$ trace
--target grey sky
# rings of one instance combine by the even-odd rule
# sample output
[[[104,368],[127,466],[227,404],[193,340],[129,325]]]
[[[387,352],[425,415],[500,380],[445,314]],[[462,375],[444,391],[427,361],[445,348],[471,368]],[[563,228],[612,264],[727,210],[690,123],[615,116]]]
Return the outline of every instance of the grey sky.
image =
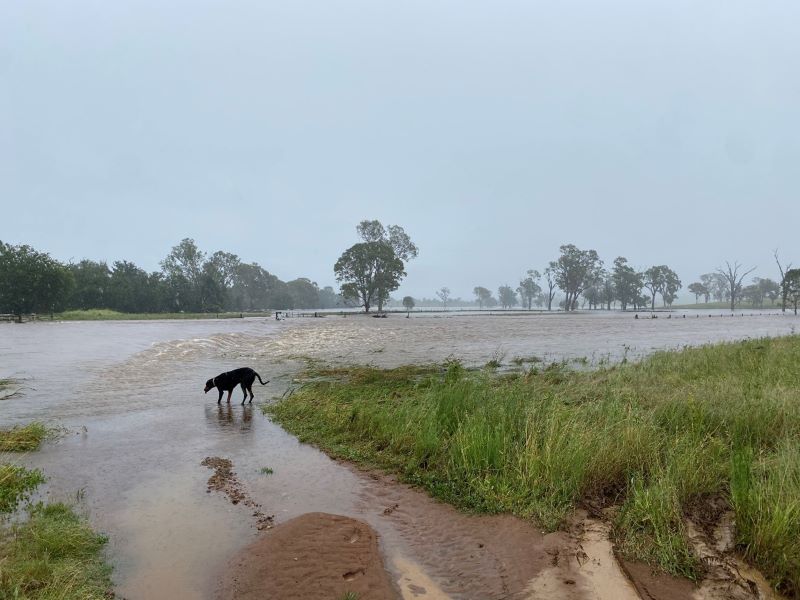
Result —
[[[759,275],[775,276],[772,248],[799,264],[800,177],[800,2],[741,1],[517,2],[413,1],[70,1],[5,0],[0,11],[0,240],[34,245],[60,259],[130,259],[150,270],[182,237],[193,237],[204,250],[224,249],[261,264],[285,280],[306,275],[324,285],[334,283],[332,265],[343,249],[356,241],[354,225],[364,217],[404,226],[421,251],[399,293],[430,297],[443,285],[468,298],[474,285],[515,284],[527,268],[543,268],[565,242],[596,249],[608,264],[621,253],[637,266],[666,263],[677,270],[686,284],[730,258],[759,267]]]

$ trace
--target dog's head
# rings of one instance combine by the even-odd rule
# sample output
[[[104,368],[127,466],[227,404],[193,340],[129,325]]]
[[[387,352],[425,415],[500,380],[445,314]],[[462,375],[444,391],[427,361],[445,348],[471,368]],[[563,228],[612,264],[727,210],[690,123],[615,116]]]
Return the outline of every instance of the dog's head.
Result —
[[[204,391],[204,393],[206,393],[211,389],[215,387],[214,383],[213,378],[208,380],[205,384]]]

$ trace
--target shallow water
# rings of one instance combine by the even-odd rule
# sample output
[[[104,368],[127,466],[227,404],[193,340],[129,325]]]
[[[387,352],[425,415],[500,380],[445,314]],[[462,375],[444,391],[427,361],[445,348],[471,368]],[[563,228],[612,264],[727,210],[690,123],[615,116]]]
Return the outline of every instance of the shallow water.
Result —
[[[256,405],[239,406],[242,397],[234,393],[234,404],[217,406],[215,393],[201,394],[205,379],[238,366],[249,365],[271,381],[265,388],[255,387],[257,403],[278,397],[288,388],[305,359],[390,366],[405,363],[439,361],[453,355],[474,366],[496,357],[538,357],[547,361],[584,357],[594,362],[639,356],[653,351],[716,341],[792,333],[800,324],[798,318],[788,315],[730,317],[691,313],[636,320],[629,313],[508,315],[439,315],[374,319],[354,316],[277,322],[267,319],[237,320],[37,323],[0,325],[0,378],[13,377],[21,382],[23,395],[0,402],[0,421],[4,426],[36,419],[64,426],[68,433],[38,452],[13,459],[42,468],[50,479],[43,493],[57,499],[79,499],[94,525],[110,536],[109,551],[118,593],[124,598],[205,598],[212,594],[217,576],[230,556],[258,535],[247,508],[233,505],[221,494],[206,494],[206,481],[212,472],[199,464],[207,455],[230,458],[245,488],[278,522],[313,510],[364,518],[378,530],[389,567],[399,576],[417,570],[413,545],[385,519],[379,518],[381,497],[371,480],[295,439],[264,417]],[[261,475],[261,467],[272,467],[274,475]],[[436,572],[435,565],[422,565],[421,571]]]

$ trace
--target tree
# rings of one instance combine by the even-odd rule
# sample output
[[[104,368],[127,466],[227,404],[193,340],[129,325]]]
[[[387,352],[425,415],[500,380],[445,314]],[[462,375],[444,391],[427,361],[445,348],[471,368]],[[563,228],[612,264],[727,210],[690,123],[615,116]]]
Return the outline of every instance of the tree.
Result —
[[[64,306],[74,283],[72,273],[63,265],[45,253],[39,252],[27,245],[14,246],[0,243],[0,312],[6,312],[18,315],[43,312],[52,312]]]
[[[681,288],[682,284],[676,272],[667,267],[664,267],[664,285],[661,291],[662,299],[665,306],[671,307],[672,303],[677,297],[678,292]]]
[[[479,304],[479,309],[482,309],[484,305],[488,305],[492,295],[490,290],[484,287],[480,286],[476,286],[473,290],[473,294],[475,295],[477,300]]]
[[[402,301],[403,306],[407,309],[407,316],[410,316],[410,312],[415,306],[415,301],[413,297],[409,296],[405,296]]]
[[[516,305],[517,301],[515,292],[509,285],[503,285],[498,288],[498,298],[501,305],[504,309],[508,309]]]
[[[753,280],[758,286],[761,293],[762,303],[764,298],[769,298],[773,306],[778,297],[781,295],[781,288],[779,283],[769,278],[756,278]]]
[[[548,265],[544,272],[548,288],[546,299],[547,309],[548,311],[552,310],[552,303],[554,298],[557,285],[555,277],[555,270],[557,266],[556,262],[551,261]]]
[[[306,309],[320,308],[319,288],[317,284],[311,281],[307,278],[299,278],[292,281],[287,282],[288,291],[293,300],[293,308]]]
[[[786,294],[786,290],[788,289],[785,284],[786,273],[792,268],[792,263],[788,263],[785,268],[783,266],[780,261],[777,248],[774,252],[774,256],[781,275],[781,280],[780,284],[781,292],[782,308],[782,312],[785,312],[788,298]]]
[[[109,307],[107,295],[111,272],[105,262],[97,262],[85,259],[78,263],[67,265],[74,279],[74,286],[66,305],[70,308],[84,310],[92,308],[105,308]]]
[[[614,261],[614,270],[612,271],[611,278],[614,283],[614,289],[622,310],[627,310],[629,305],[636,307],[638,299],[641,293],[644,282],[641,274],[628,264],[628,259],[623,256],[618,256]]]
[[[527,305],[527,309],[531,310],[532,304],[535,298],[543,291],[537,282],[541,275],[538,271],[531,269],[527,271],[527,277],[520,281],[520,284],[517,290],[521,298],[523,306]]]
[[[365,243],[383,243],[388,245],[393,251],[395,255],[401,262],[405,263],[418,256],[418,248],[411,240],[402,227],[395,225],[391,225],[386,228],[377,220],[362,220],[356,228],[359,235]],[[389,294],[393,289],[384,289],[382,285],[383,279],[379,273],[375,276],[379,286],[375,295],[379,311],[382,310],[384,302],[388,300]],[[391,277],[385,281],[391,283]]]
[[[748,274],[755,270],[755,267],[743,272],[740,271],[742,265],[735,261],[733,265],[726,261],[726,269],[719,268],[716,272],[727,284],[730,295],[730,301],[731,311],[734,311],[737,297],[741,289],[741,283]]]
[[[688,286],[688,290],[695,295],[696,300],[696,304],[699,304],[699,297],[703,295],[706,299],[706,303],[708,300],[709,289],[701,282],[693,282]]]
[[[337,261],[334,267],[336,278],[341,284],[341,290],[343,297],[356,301],[368,313],[372,305],[376,302],[380,305],[387,299],[390,292],[398,288],[405,274],[403,262],[395,253],[391,246],[383,241],[360,242],[347,249]]]
[[[435,293],[438,298],[439,298],[442,303],[444,309],[446,310],[447,304],[450,297],[451,291],[448,287],[443,287]]]
[[[574,244],[560,246],[561,255],[554,265],[554,277],[558,287],[567,294],[564,305],[566,310],[575,310],[577,306],[577,299],[586,287],[592,284],[598,277],[602,264],[595,250],[580,250]]]
[[[199,250],[193,239],[185,238],[178,245],[174,246],[165,259],[160,263],[167,281],[172,289],[175,308],[180,310],[197,311],[203,311],[203,287],[209,288],[208,281],[202,281],[204,273],[203,266],[205,259],[205,254]],[[206,272],[206,278],[210,274]]]
[[[644,272],[643,283],[645,288],[650,291],[651,297],[651,310],[654,310],[655,299],[656,295],[662,291],[666,284],[666,274],[665,269],[668,267],[661,265],[663,266],[655,266],[651,267]]]
[[[800,269],[796,268],[792,269],[787,269],[783,275],[782,279],[783,283],[783,295],[793,307],[795,316],[798,314],[798,306],[800,303]]]

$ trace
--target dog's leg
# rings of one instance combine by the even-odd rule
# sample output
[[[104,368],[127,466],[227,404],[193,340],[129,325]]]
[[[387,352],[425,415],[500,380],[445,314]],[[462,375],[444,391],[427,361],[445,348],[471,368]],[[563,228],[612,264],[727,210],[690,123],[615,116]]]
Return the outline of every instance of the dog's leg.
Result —
[[[251,385],[248,389],[250,397],[249,403],[252,403],[254,396],[252,389],[252,383]]]
[[[228,392],[227,403],[230,404],[230,402],[232,394],[233,389],[229,389]]]
[[[241,385],[243,392],[244,396],[242,402],[242,404],[243,406],[247,398],[247,388],[244,382],[243,381]]]
[[[220,389],[219,390],[218,405],[219,403],[220,405],[223,394],[223,391],[224,390]]]

